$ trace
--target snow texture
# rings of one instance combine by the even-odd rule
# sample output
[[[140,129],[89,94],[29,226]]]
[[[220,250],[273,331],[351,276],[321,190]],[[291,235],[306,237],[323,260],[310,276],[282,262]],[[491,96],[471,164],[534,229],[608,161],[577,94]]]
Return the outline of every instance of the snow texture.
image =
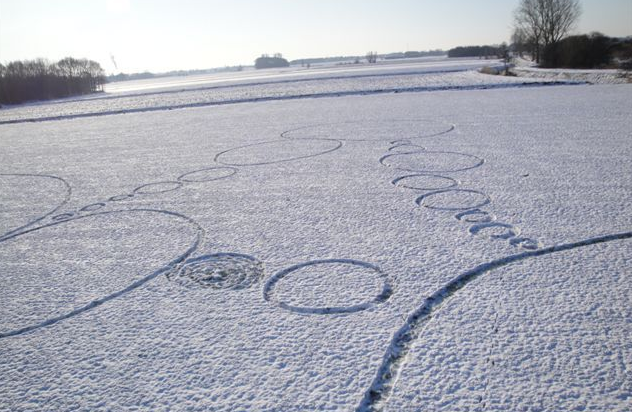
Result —
[[[624,84],[631,83],[632,79],[630,74],[620,70],[612,69],[547,69],[532,67],[517,67],[511,70],[522,79],[543,79],[563,81],[574,81],[595,84]]]
[[[3,120],[39,120],[0,125],[0,273],[4,280],[0,298],[0,411],[80,410],[312,411],[629,411],[632,404],[632,270],[632,143],[630,85],[548,85],[493,88],[497,81],[515,82],[469,71],[411,75],[402,64],[380,66],[376,76],[322,79],[226,88],[155,94],[158,87],[67,102],[16,107],[0,111]],[[249,92],[256,96],[297,95],[301,98],[208,106],[209,101],[228,102]],[[422,84],[425,92],[367,93],[380,87],[414,88]],[[307,98],[311,87],[324,98]],[[173,103],[181,109],[163,110]]]

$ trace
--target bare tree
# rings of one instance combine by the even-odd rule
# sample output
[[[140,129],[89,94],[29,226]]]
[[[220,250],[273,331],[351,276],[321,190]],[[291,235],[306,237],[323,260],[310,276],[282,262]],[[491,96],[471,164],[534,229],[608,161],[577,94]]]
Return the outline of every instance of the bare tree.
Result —
[[[578,0],[521,0],[519,5],[514,13],[515,31],[519,30],[526,35],[533,47],[534,56],[536,61],[539,63],[542,49],[549,45],[559,41],[574,27],[581,14],[581,7]]]
[[[512,47],[514,52],[521,57],[523,57],[525,51],[531,48],[529,36],[525,32],[521,27],[515,27],[511,37]]]

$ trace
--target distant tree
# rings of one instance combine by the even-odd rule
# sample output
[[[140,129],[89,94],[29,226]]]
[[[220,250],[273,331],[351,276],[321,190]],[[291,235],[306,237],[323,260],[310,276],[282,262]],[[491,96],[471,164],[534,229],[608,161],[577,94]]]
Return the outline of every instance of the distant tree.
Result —
[[[513,52],[523,58],[525,52],[532,50],[532,45],[529,38],[524,29],[519,27],[515,27],[511,37],[511,48]]]
[[[376,63],[377,61],[377,56],[378,58],[377,52],[367,52],[366,57],[368,63]]]
[[[581,7],[578,0],[521,0],[519,5],[514,14],[514,24],[516,29],[520,29],[526,36],[532,44],[535,59],[539,64],[542,50],[546,47],[561,40],[566,35],[567,35],[577,22],[581,14]]]
[[[498,57],[501,58],[504,64],[504,73],[506,74],[508,73],[509,65],[510,61],[511,63],[511,57],[508,45],[504,42],[498,47]]]
[[[96,62],[85,59],[76,59],[68,57],[53,64],[43,59],[10,62],[0,70],[0,103],[15,104],[35,100],[42,100],[65,97],[80,94],[84,94],[102,90],[102,87],[106,80],[101,66]]]
[[[625,77],[629,77],[630,73],[632,73],[632,37],[627,37],[629,38],[622,39],[617,43],[613,46],[612,50],[613,54],[613,59],[616,60],[618,67],[621,71],[621,75]]]
[[[90,91],[102,91],[102,88],[106,81],[105,73],[100,64],[94,61],[90,60],[85,61],[84,71],[82,72],[82,76],[88,84]]]
[[[284,67],[289,67],[289,63],[286,59],[285,60],[279,52],[272,57],[269,57],[269,55],[265,54],[255,60],[255,69],[275,68]]]
[[[6,95],[6,91],[4,79],[5,74],[6,70],[6,67],[0,63],[0,106],[1,108],[2,97]]]

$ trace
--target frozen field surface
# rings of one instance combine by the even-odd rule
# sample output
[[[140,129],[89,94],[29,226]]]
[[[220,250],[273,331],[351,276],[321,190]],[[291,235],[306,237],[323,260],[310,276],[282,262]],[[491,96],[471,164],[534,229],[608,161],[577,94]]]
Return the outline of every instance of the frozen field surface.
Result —
[[[632,404],[632,139],[629,85],[568,86],[408,92],[228,104],[0,125],[0,351],[0,411],[131,410],[186,411],[629,411]],[[27,106],[2,113],[3,118],[71,116],[108,100]],[[478,73],[446,73],[432,84],[451,84],[455,75],[475,79]],[[120,106],[126,110],[147,103],[138,95]],[[190,105],[202,91],[193,91],[180,105]]]

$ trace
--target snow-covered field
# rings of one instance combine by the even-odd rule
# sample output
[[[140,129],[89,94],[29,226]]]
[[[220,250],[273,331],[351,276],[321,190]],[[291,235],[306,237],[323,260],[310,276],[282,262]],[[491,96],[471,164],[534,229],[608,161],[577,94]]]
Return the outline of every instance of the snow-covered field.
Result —
[[[22,106],[0,111],[4,124],[0,125],[0,273],[4,279],[0,297],[0,410],[303,411],[629,411],[632,404],[632,148],[630,85],[520,85],[524,81],[472,72],[387,75],[285,83],[155,94],[153,89],[80,101]],[[398,83],[399,93],[377,92],[382,82]],[[262,98],[278,92],[279,99]]]
[[[535,86],[545,83],[564,83],[569,81],[499,77],[490,77],[475,70],[487,65],[500,65],[499,61],[452,59],[420,59],[407,64],[401,62],[392,64],[328,66],[307,70],[294,68],[253,72],[249,71],[231,75],[223,74],[177,78],[165,78],[113,83],[107,86],[108,93],[97,94],[49,102],[10,107],[0,111],[0,124],[78,117],[152,111],[239,103],[338,96],[446,90],[459,90]]]
[[[536,63],[528,59],[517,57],[513,60],[515,65],[511,70],[513,73],[522,78],[543,79],[565,81],[574,81],[582,83],[597,84],[627,84],[632,82],[632,75],[623,71],[615,69],[572,69],[560,68],[556,69],[548,68],[541,68],[537,67]]]
[[[632,78],[630,74],[614,69],[598,69],[590,70],[568,69],[546,69],[530,67],[517,67],[511,70],[521,78],[557,80],[564,81],[574,81],[595,84],[626,84],[631,83]]]

